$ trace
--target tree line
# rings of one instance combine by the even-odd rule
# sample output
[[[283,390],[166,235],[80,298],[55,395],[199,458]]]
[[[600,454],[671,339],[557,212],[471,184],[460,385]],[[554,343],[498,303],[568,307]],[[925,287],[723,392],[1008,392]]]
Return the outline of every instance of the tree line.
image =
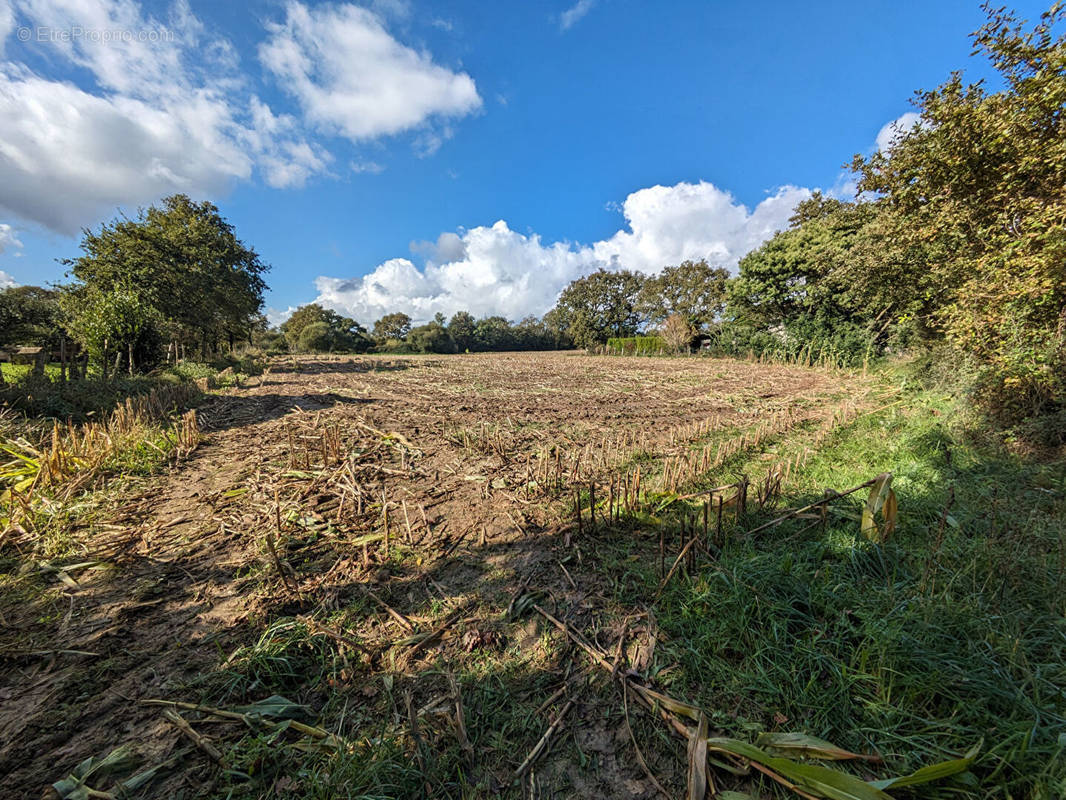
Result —
[[[599,270],[569,283],[550,312],[515,323],[497,315],[478,319],[464,311],[417,325],[403,312],[388,313],[369,327],[317,304],[303,306],[278,328],[270,328],[261,313],[265,266],[253,249],[243,244],[215,206],[176,195],[130,219],[123,217],[84,235],[81,256],[66,261],[71,281],[52,290],[28,286],[0,292],[0,346],[31,339],[51,348],[68,344],[103,371],[148,369],[167,356],[207,359],[246,341],[270,351],[451,352],[602,347],[608,340],[652,333],[680,351],[697,341],[725,353],[831,354],[835,362],[855,364],[880,355],[919,350],[966,376],[975,400],[1002,422],[1043,415],[1066,415],[1066,223],[1066,40],[1058,30],[1066,11],[1054,6],[1029,30],[1009,11],[987,7],[988,22],[973,35],[975,50],[987,56],[1003,84],[996,90],[964,82],[960,73],[914,99],[921,120],[873,155],[853,157],[859,196],[851,201],[815,194],[796,208],[787,228],[741,259],[736,275],[705,261],[686,261],[650,276],[627,270]]]
[[[1061,29],[1066,10],[1058,3],[1029,29],[1010,11],[985,6],[988,22],[973,34],[974,50],[988,58],[1002,85],[996,92],[979,82],[967,84],[957,72],[936,89],[915,93],[919,121],[872,156],[854,156],[851,166],[858,179],[859,202],[844,202],[817,196],[796,209],[789,228],[743,259],[728,292],[729,315],[753,341],[770,333],[795,341],[828,339],[853,348],[858,342],[882,352],[921,348],[965,378],[975,401],[1001,423],[1058,414],[1058,437],[1066,435],[1066,151],[1066,38]]]
[[[91,362],[104,379],[121,371],[131,374],[152,368],[165,358],[192,356],[205,360],[250,339],[254,330],[264,324],[260,310],[266,285],[262,277],[267,268],[254,250],[241,242],[215,205],[178,194],[140,212],[135,219],[123,217],[101,226],[100,231],[84,231],[80,257],[64,260],[70,281],[49,289],[22,286],[0,292],[0,347],[16,344],[36,344],[63,358],[63,375],[82,376]]]

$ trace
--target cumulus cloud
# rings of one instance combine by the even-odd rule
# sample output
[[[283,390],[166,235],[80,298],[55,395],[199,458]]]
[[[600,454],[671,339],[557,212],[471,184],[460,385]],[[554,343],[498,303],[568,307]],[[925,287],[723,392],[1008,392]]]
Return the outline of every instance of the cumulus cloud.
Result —
[[[15,28],[15,20],[14,11],[8,0],[0,0],[0,55],[4,54],[5,41]]]
[[[884,152],[888,151],[896,138],[910,131],[916,123],[921,121],[920,115],[915,112],[906,112],[896,119],[884,125],[880,130],[876,138],[877,149]]]
[[[358,141],[422,127],[435,117],[458,117],[477,110],[482,102],[472,78],[466,73],[453,71],[434,63],[431,56],[403,45],[388,33],[381,17],[367,9],[352,5],[309,7],[296,1],[287,3],[285,22],[269,24],[270,37],[258,48],[262,65],[275,75],[283,89],[296,99],[308,119],[322,130]]]
[[[784,227],[797,203],[810,196],[809,190],[790,186],[783,187],[751,210],[736,201],[733,196],[710,183],[702,181],[698,183],[679,183],[673,186],[653,186],[630,194],[621,207],[628,226],[608,239],[594,244],[591,248],[596,261],[612,267],[633,269],[647,273],[657,272],[667,265],[704,258],[713,263],[731,267],[746,253]]]
[[[210,32],[183,0],[152,16],[135,0],[0,0],[0,47],[16,23],[60,31],[133,34],[68,36],[30,43],[60,75],[79,75],[78,83],[41,74],[13,61],[0,61],[0,210],[69,235],[122,207],[142,205],[174,192],[213,196],[257,175],[274,188],[300,187],[316,175],[329,174],[333,157],[307,133],[310,128],[364,140],[412,129],[420,152],[431,153],[452,133],[447,120],[479,108],[481,101],[471,77],[436,65],[429,54],[404,47],[386,31],[384,19],[409,15],[407,0],[381,0],[374,11],[349,4],[310,9],[295,1],[288,5],[284,24],[270,24],[259,56],[285,89],[297,98],[302,114],[277,113],[257,96],[231,42]],[[362,172],[380,171],[380,165],[367,161]]]
[[[10,224],[4,223],[0,223],[0,253],[5,252],[8,248],[22,249],[22,243],[17,237],[15,230]]]
[[[2,270],[0,270],[0,290],[18,286],[18,284],[9,274]]]
[[[16,0],[15,9],[25,22],[44,28],[98,32],[133,32],[131,36],[59,37],[42,44],[49,62],[88,71],[96,85],[90,89],[42,76],[15,62],[0,63],[0,209],[68,235],[120,206],[144,204],[174,192],[216,195],[259,169],[268,185],[280,187],[299,185],[311,175],[325,170],[329,157],[321,148],[305,140],[292,116],[276,115],[245,87],[232,46],[225,40],[209,37],[184,0],[175,3],[165,20],[146,15],[134,0]]]
[[[713,184],[702,182],[650,187],[630,194],[621,207],[628,226],[608,239],[587,245],[566,242],[544,243],[538,235],[515,232],[502,219],[491,226],[443,233],[435,242],[413,242],[410,249],[426,261],[421,269],[410,258],[391,258],[365,276],[354,278],[318,277],[315,284],[319,294],[315,301],[368,324],[386,313],[400,310],[423,322],[438,312],[448,315],[463,309],[477,315],[500,314],[512,319],[548,311],[568,282],[601,268],[627,268],[651,274],[687,259],[706,259],[716,264],[733,268],[742,256],[784,227],[796,204],[811,195],[806,188],[783,187],[750,210]]]
[[[595,4],[596,0],[577,0],[579,1],[569,8],[560,15],[559,20],[561,30],[568,30],[589,13]]]

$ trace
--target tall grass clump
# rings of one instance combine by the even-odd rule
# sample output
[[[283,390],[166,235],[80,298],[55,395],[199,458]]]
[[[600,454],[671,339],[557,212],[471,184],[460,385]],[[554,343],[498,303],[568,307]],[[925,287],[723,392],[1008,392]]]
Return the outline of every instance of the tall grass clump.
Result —
[[[670,639],[665,658],[681,665],[672,679],[687,697],[714,711],[714,723],[728,730],[801,730],[854,751],[879,753],[894,770],[904,771],[965,751],[983,740],[982,754],[971,775],[922,790],[929,797],[1066,797],[1066,533],[1066,470],[1062,461],[1026,462],[975,442],[960,423],[964,417],[949,399],[924,391],[885,412],[867,415],[836,433],[792,479],[801,494],[790,506],[819,498],[826,487],[843,488],[882,472],[893,472],[900,526],[883,545],[861,537],[857,504],[836,503],[824,528],[797,519],[748,537],[739,529],[725,539],[716,563],[667,588],[655,613]]]
[[[613,355],[660,355],[672,351],[665,339],[658,336],[635,336],[631,337],[622,337],[608,338],[606,346],[606,353]]]
[[[112,474],[127,476],[147,472],[161,462],[188,454],[199,444],[199,429],[194,410],[183,411],[200,397],[200,390],[192,383],[163,384],[148,394],[127,397],[112,413],[96,421],[79,424],[41,421],[26,424],[8,409],[0,422],[0,541],[30,539],[33,548],[42,543],[51,525],[65,519],[65,509],[82,493],[93,488],[99,478]]]

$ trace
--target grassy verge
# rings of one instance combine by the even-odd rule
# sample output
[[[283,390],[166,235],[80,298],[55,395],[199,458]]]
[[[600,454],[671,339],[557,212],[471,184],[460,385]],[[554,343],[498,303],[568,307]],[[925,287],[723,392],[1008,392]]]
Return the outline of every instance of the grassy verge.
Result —
[[[445,596],[423,551],[394,541],[373,573],[334,595],[293,596],[281,588],[282,567],[267,554],[233,578],[242,596],[274,595],[269,605],[254,605],[240,644],[219,648],[214,668],[175,679],[159,694],[248,716],[224,725],[202,722],[220,751],[200,796],[234,798],[618,796],[634,777],[632,742],[639,742],[649,766],[674,796],[685,796],[685,748],[655,716],[630,707],[628,724],[616,682],[531,612],[510,614],[512,591],[501,592],[505,560],[513,566],[525,547],[551,559],[521,574],[541,601],[610,655],[617,651],[658,689],[706,709],[713,734],[751,742],[761,733],[800,732],[885,761],[839,766],[866,779],[900,775],[982,745],[974,770],[909,790],[891,789],[893,798],[1056,798],[1066,795],[1066,622],[1066,464],[1023,460],[970,436],[961,406],[943,393],[908,390],[823,430],[799,426],[740,450],[698,485],[719,486],[743,471],[756,480],[775,461],[812,449],[792,470],[784,502],[794,508],[890,471],[899,502],[899,526],[883,545],[862,538],[858,517],[865,491],[835,502],[824,526],[794,519],[753,535],[746,533],[782,513],[782,507],[727,518],[724,533],[690,569],[680,568],[662,589],[659,542],[665,541],[667,568],[680,548],[677,516],[692,516],[674,492],[654,493],[654,508],[578,534],[571,549],[544,531],[502,547],[495,565],[465,579],[476,590]],[[277,546],[299,574],[324,574],[334,561],[290,523]],[[457,614],[444,646],[409,657],[415,638],[367,590],[407,612],[423,635]],[[756,797],[796,797],[754,772],[736,777],[716,765],[717,788]],[[454,443],[488,452],[512,448],[500,428],[451,431]],[[574,699],[577,703],[534,769],[517,778],[514,771]],[[649,454],[641,463],[652,477],[659,459]],[[194,711],[197,726],[211,714]]]
[[[887,543],[878,546],[861,538],[858,514],[863,496],[837,504],[825,528],[804,529],[810,520],[790,521],[751,537],[736,529],[727,536],[716,561],[671,584],[655,606],[657,620],[669,637],[661,658],[677,667],[669,679],[675,691],[711,711],[713,722],[732,733],[798,729],[859,752],[879,752],[898,773],[962,752],[983,739],[984,749],[971,786],[961,781],[924,789],[924,796],[1062,797],[1066,792],[1066,665],[1064,570],[1066,563],[1066,473],[1063,462],[1026,463],[968,437],[959,409],[949,397],[923,391],[890,408],[864,416],[829,439],[793,477],[791,506],[819,498],[825,488],[845,489],[886,471],[893,472],[901,525]],[[618,599],[634,604],[646,601],[657,576],[648,573]],[[771,517],[772,513],[749,519],[747,530]]]

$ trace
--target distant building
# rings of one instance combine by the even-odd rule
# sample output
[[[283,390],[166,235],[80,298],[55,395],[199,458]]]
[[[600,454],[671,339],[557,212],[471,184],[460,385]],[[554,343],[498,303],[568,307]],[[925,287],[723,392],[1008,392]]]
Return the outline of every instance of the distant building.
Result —
[[[11,354],[10,361],[15,364],[36,364],[43,361],[47,355],[44,348],[40,347],[17,347]]]

